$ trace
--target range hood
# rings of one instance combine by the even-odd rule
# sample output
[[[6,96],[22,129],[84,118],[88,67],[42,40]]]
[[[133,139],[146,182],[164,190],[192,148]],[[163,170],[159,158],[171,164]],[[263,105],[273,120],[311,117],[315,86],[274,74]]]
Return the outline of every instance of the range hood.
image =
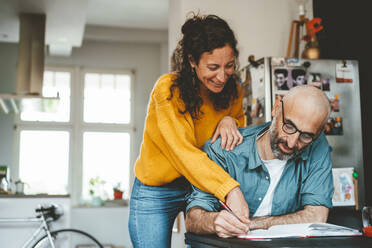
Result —
[[[0,94],[0,107],[5,113],[9,113],[12,110],[17,113],[22,110],[22,101],[33,101],[39,105],[41,101],[48,100],[59,100],[58,95],[54,97],[43,97],[42,92],[42,88],[44,68],[45,48],[45,30],[46,18],[45,14],[20,14],[20,21],[18,55],[16,83],[16,93]]]

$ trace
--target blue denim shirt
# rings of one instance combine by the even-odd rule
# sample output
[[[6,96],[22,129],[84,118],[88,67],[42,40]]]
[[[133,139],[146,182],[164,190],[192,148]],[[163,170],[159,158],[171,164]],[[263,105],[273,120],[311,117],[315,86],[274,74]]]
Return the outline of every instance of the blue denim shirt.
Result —
[[[331,208],[332,204],[333,189],[332,164],[330,153],[330,148],[324,134],[322,134],[298,156],[288,161],[285,167],[274,193],[271,215],[276,216],[295,212],[301,209],[306,205],[312,205],[316,206],[321,205]],[[226,151],[221,148],[219,138],[215,143],[211,144],[207,141],[203,148],[210,158],[217,163],[223,168],[236,180],[240,183],[240,187],[248,204],[251,218],[255,213],[269,188],[270,180],[270,176],[266,167],[259,156],[257,149],[256,140],[259,135],[269,128],[271,123],[265,123],[260,125],[252,127],[244,127],[239,129],[244,138],[242,143],[231,151]],[[204,192],[193,186],[193,190],[188,200],[187,211],[196,206],[212,212],[220,211],[222,209],[217,199],[212,195]]]

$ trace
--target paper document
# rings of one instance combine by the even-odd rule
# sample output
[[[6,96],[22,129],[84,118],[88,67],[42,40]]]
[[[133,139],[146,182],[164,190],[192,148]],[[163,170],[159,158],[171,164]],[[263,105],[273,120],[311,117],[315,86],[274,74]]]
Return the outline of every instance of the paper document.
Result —
[[[293,224],[277,225],[273,226],[268,229],[259,229],[250,231],[249,234],[245,235],[237,236],[240,238],[250,239],[267,238],[273,238],[296,237],[309,237],[332,236],[359,236],[363,234],[359,230],[341,226],[325,223],[305,223],[303,224]]]
[[[333,179],[334,185],[334,194],[332,200],[333,207],[334,206],[355,206],[355,191],[354,193],[355,187],[353,181],[353,176],[354,168],[350,167],[348,168],[332,168]]]

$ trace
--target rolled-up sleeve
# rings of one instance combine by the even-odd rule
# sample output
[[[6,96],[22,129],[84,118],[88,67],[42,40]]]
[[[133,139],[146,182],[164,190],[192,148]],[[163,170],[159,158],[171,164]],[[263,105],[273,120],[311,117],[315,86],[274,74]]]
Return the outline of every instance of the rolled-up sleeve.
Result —
[[[194,186],[192,186],[192,192],[189,197],[187,201],[186,213],[187,212],[192,208],[195,207],[199,207],[207,211],[212,212],[216,212],[220,210],[219,203],[216,197],[199,189]]]
[[[309,165],[310,169],[308,175],[304,181],[303,181],[300,194],[301,194],[301,204],[303,208],[306,205],[320,206],[321,205],[325,206],[328,208],[332,208],[332,199],[334,191],[333,183],[332,168],[332,163],[330,154],[330,150],[328,144],[326,140],[324,140],[318,149],[319,154],[322,154],[318,160],[313,162]]]

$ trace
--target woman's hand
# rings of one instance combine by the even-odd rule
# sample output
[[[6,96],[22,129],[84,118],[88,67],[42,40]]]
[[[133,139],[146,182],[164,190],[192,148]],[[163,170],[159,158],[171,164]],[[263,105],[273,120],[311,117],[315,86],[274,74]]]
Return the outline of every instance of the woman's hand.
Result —
[[[235,121],[232,117],[228,116],[224,116],[218,124],[214,134],[210,143],[214,143],[219,136],[221,136],[221,147],[227,151],[235,149],[234,148],[234,147],[242,143],[243,139],[243,137],[240,133],[238,129]]]

